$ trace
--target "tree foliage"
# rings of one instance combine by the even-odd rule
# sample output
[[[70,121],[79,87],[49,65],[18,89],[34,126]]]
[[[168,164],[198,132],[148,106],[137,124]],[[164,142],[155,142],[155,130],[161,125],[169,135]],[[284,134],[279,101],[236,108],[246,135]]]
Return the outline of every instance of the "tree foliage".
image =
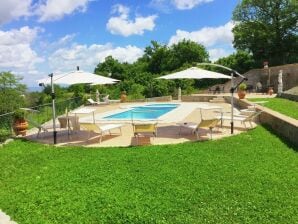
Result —
[[[277,65],[296,62],[298,61],[298,28],[297,24],[298,18],[298,7],[297,0],[243,0],[238,4],[233,13],[233,20],[237,23],[233,29],[234,37],[234,47],[243,50],[247,50],[252,53],[254,59],[255,59],[259,66],[265,61],[269,61],[269,65]]]
[[[252,55],[244,51],[237,51],[237,52],[230,55],[229,56],[218,59],[215,63],[218,64],[223,65],[227,67],[231,68],[243,74],[253,68],[255,63],[253,58]]]
[[[24,106],[25,102],[24,101],[24,94],[26,89],[25,85],[24,85],[19,82],[23,79],[22,78],[15,75],[10,72],[0,72],[0,114],[11,112],[15,110],[20,107]]]
[[[191,41],[184,40],[171,46],[163,45],[156,41],[152,41],[150,46],[147,46],[144,51],[144,55],[132,64],[122,63],[110,56],[106,57],[104,62],[99,63],[95,69],[95,73],[101,75],[110,76],[117,79],[122,80],[119,84],[114,85],[110,85],[103,89],[100,87],[95,87],[116,98],[119,97],[119,93],[124,90],[126,91],[131,99],[147,97],[152,97],[166,95],[173,95],[177,94],[176,88],[180,85],[185,93],[190,93],[194,90],[195,82],[191,80],[171,81],[173,80],[157,80],[156,77],[175,71],[179,69],[186,68],[193,64],[200,62],[208,62],[209,56],[205,48],[201,45]]]

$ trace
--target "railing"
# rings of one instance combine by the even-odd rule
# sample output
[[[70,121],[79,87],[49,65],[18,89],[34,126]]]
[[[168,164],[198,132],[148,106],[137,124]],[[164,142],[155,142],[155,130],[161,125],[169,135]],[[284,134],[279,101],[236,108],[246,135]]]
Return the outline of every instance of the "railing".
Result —
[[[52,103],[48,103],[46,104],[40,105],[33,107],[27,108],[27,111],[26,116],[30,116],[30,119],[35,121],[37,123],[41,124],[51,120],[52,118]],[[14,112],[9,112],[11,113],[1,114],[0,117],[0,142],[4,141],[8,138],[13,136],[13,129],[12,129],[14,117]],[[76,108],[82,105],[83,101],[81,97],[77,97],[62,101],[57,101],[56,104],[56,114],[57,116],[61,115],[65,113],[66,109],[71,110]],[[30,127],[30,122],[29,124],[29,129]]]

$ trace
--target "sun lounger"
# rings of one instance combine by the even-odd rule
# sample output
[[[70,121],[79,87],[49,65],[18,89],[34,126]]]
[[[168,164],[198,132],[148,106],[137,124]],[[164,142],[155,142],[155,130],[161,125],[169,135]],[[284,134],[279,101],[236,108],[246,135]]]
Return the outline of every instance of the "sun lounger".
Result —
[[[96,123],[80,123],[80,126],[81,128],[87,130],[85,131],[89,131],[88,140],[89,140],[91,133],[92,132],[96,133],[100,135],[99,142],[100,144],[103,136],[107,133],[109,133],[111,136],[111,130],[115,129],[119,129],[120,130],[120,134],[122,134],[121,127],[124,125],[122,124],[105,124],[101,125]]]
[[[235,115],[233,118],[234,121],[239,121],[243,124],[246,129],[247,129],[246,123],[247,121],[250,125],[252,129],[253,126],[252,123],[256,117],[257,117],[263,112],[261,111],[256,111],[247,116],[243,115]],[[231,120],[231,116],[226,116],[222,115],[224,116],[218,116],[215,118],[222,120],[222,122],[225,120]]]
[[[220,119],[202,119],[200,123],[196,124],[198,123],[189,122],[179,123],[178,124],[180,127],[179,131],[179,135],[181,135],[181,131],[182,127],[185,127],[191,129],[192,132],[196,134],[196,138],[199,139],[199,130],[202,128],[208,128],[210,131],[210,137],[212,140],[212,136],[213,128],[218,124],[219,120]]]

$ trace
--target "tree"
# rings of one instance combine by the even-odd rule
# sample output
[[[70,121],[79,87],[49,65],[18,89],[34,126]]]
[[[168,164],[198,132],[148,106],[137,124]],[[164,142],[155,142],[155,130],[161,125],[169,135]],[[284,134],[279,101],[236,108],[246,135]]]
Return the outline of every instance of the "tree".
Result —
[[[297,62],[298,58],[298,28],[297,24],[298,18],[298,7],[297,0],[243,0],[238,4],[233,13],[233,20],[237,23],[233,29],[234,37],[234,47],[241,50],[247,50],[252,53],[254,59],[260,66],[265,61],[269,61],[269,65],[276,65]]]
[[[25,105],[24,95],[26,88],[27,87],[19,82],[23,79],[22,78],[15,75],[10,72],[0,72],[0,114],[11,112]]]
[[[184,40],[177,43],[170,47],[170,62],[168,62],[169,70],[173,71],[181,67],[185,64],[191,64],[194,62],[208,62],[209,57],[208,53],[203,45],[197,43],[189,40]]]
[[[219,64],[233,69],[243,74],[253,68],[254,68],[255,63],[251,54],[250,54],[245,51],[237,51],[237,52],[230,55],[226,57],[221,58],[216,61],[215,64]]]
[[[98,64],[94,71],[95,75],[96,74],[107,76],[111,76],[111,78],[113,78],[123,80],[124,76],[124,71],[123,64],[122,64],[117,60],[112,57],[113,56],[109,56],[107,57],[106,57],[104,62]]]

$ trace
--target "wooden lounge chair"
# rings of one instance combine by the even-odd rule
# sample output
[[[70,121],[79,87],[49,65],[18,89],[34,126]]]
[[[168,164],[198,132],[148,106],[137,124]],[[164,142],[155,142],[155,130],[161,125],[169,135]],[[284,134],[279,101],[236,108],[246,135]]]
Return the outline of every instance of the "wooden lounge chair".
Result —
[[[177,124],[180,126],[179,135],[181,135],[181,131],[182,127],[184,127],[188,128],[192,130],[192,132],[196,134],[196,138],[199,139],[199,130],[202,128],[208,128],[210,131],[210,139],[212,139],[213,128],[216,127],[216,126],[220,120],[218,119],[202,119],[200,123],[199,124],[191,122],[179,123]]]
[[[100,144],[103,136],[107,133],[109,133],[111,136],[111,130],[114,129],[119,129],[120,131],[120,135],[122,134],[121,127],[124,125],[120,124],[108,124],[102,125],[95,123],[80,123],[80,126],[81,128],[86,130],[89,131],[88,140],[90,139],[91,132],[98,133],[100,135],[99,142]]]

